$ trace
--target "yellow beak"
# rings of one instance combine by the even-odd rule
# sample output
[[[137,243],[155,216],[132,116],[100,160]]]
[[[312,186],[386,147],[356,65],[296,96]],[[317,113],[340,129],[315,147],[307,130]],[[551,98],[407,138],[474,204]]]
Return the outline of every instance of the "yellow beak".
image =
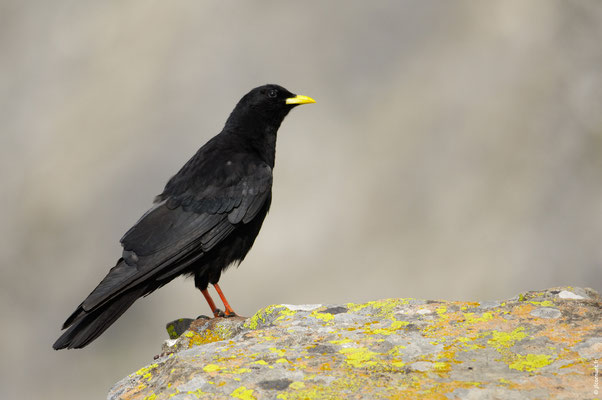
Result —
[[[299,95],[294,96],[296,97],[287,98],[286,100],[286,104],[303,104],[313,103],[317,102],[313,99],[307,96]]]

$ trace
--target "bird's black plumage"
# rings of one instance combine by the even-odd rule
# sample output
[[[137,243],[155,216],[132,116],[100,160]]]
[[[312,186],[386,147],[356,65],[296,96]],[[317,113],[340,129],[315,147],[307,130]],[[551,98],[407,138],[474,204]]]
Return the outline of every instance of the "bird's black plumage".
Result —
[[[205,293],[209,283],[216,285],[223,270],[233,263],[242,261],[252,246],[270,206],[277,130],[288,112],[296,105],[313,102],[309,97],[295,95],[278,85],[265,85],[252,90],[241,99],[229,117],[221,133],[209,140],[168,182],[163,192],[155,199],[155,203],[122,238],[123,254],[107,275],[64,323],[63,328],[68,330],[52,345],[56,349],[84,347],[99,336],[139,298],[152,292],[180,275],[186,274],[195,276],[195,285]]]

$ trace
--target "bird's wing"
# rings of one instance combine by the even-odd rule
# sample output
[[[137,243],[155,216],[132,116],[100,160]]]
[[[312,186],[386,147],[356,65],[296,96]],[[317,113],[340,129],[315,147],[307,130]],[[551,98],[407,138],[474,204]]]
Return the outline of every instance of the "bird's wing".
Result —
[[[244,166],[244,173],[227,174],[224,179],[216,178],[214,182],[205,186],[202,191],[191,190],[175,195],[162,195],[163,199],[147,212],[120,240],[124,249],[122,260],[110,272],[82,304],[84,310],[88,311],[146,279],[164,279],[178,274],[225,238],[241,223],[247,223],[255,217],[270,195],[272,182],[272,170],[266,163],[258,163]]]

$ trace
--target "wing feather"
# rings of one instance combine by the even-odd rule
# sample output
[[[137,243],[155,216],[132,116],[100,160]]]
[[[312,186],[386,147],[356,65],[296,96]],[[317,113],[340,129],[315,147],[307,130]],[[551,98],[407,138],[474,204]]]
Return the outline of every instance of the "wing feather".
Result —
[[[117,295],[147,279],[151,279],[159,281],[172,278],[196,261],[222,241],[236,229],[239,224],[249,223],[258,213],[269,197],[272,183],[272,169],[264,163],[238,163],[244,167],[244,172],[228,171],[227,177],[221,177],[217,174],[216,182],[207,186],[202,190],[197,190],[193,187],[187,192],[171,195],[162,194],[159,202],[143,215],[137,223],[122,237],[123,257],[82,304],[83,310],[90,311]]]

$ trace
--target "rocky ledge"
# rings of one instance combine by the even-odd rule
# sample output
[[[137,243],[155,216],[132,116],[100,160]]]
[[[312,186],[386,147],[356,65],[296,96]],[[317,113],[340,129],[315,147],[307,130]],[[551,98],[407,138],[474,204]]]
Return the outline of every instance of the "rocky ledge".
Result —
[[[165,342],[161,357],[117,383],[109,392],[109,399],[281,399],[446,399],[597,399],[597,360],[602,358],[602,298],[592,289],[565,287],[525,293],[509,300],[488,302],[462,302],[407,299],[387,299],[360,304],[318,305],[273,305],[259,311],[252,318],[202,319],[193,321],[180,337]],[[186,321],[168,325],[171,336],[177,336],[178,325],[187,325]]]

